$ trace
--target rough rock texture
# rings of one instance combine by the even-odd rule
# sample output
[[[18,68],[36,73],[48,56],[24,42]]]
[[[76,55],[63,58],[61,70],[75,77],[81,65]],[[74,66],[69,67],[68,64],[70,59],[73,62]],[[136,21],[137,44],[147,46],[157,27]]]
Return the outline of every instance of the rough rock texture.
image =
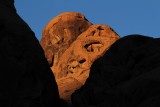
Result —
[[[61,107],[62,102],[61,102],[59,97],[57,85],[55,81],[54,76],[45,57],[43,50],[40,45],[38,40],[36,39],[34,34],[27,24],[16,14],[16,11],[14,7],[14,1],[12,0],[0,0],[0,51],[1,49],[0,56],[0,107]]]
[[[41,40],[40,42],[45,52],[46,57],[56,78],[60,95],[61,98],[66,100],[70,102],[70,97],[73,92],[77,89],[78,89],[84,84],[86,79],[88,78],[90,67],[95,60],[104,54],[111,44],[113,44],[120,37],[113,30],[113,29],[106,25],[101,24],[97,25],[92,25],[85,17],[85,16],[80,13],[74,12],[65,12],[52,19],[46,26],[43,31],[43,35]]]
[[[98,24],[100,25],[93,25],[88,28],[85,32],[78,36],[78,37],[71,45],[63,54],[60,59],[57,65],[52,67],[53,68],[56,79],[58,85],[59,91],[61,98],[65,99],[66,100],[70,100],[70,97],[73,92],[81,87],[85,82],[89,75],[90,68],[93,62],[98,58],[104,54],[108,49],[119,37],[113,30],[113,29],[106,25]]]
[[[84,85],[72,95],[72,102],[73,106],[78,107],[160,107],[160,38],[153,38],[145,36],[139,35],[130,35],[117,40],[110,48],[102,57],[98,59],[92,64],[89,77]]]
[[[64,52],[77,37],[80,34],[85,31],[88,27],[92,25],[85,17],[85,16],[79,13],[75,12],[66,12],[57,16],[50,21],[49,22],[46,26],[43,31],[42,39],[41,39],[40,43],[43,48],[45,52],[45,55],[51,67],[52,65],[53,67],[53,60],[54,62],[55,67],[61,56]]]

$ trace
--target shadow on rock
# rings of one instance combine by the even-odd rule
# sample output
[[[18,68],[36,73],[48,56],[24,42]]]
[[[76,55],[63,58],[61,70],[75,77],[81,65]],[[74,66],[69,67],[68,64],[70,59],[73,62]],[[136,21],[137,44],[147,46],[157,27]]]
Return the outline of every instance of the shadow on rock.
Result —
[[[160,38],[153,38],[148,36],[136,35],[128,35],[116,41],[107,52],[105,55],[98,59],[94,62],[91,68],[90,75],[85,84],[82,88],[76,91],[72,96],[72,102],[75,107],[132,107],[159,107],[160,105],[160,48]]]

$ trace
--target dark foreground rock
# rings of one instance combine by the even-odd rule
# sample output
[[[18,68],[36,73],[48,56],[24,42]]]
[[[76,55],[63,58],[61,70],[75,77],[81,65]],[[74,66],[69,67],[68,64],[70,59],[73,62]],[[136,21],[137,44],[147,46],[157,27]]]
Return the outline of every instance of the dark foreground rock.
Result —
[[[114,43],[104,56],[100,58],[94,62],[91,68],[90,75],[85,84],[82,88],[76,91],[72,96],[72,102],[75,107],[160,107],[160,39],[153,38],[139,35],[130,35],[120,39]]]
[[[82,88],[76,91],[72,96],[72,103],[74,107],[160,107],[160,39],[153,38],[139,35],[131,35],[122,38],[115,42],[107,52],[100,58],[95,61],[92,66],[90,71],[90,75],[85,84]],[[59,98],[57,85],[55,81],[54,76],[46,59],[43,51],[39,43],[34,34],[27,24],[17,15],[14,6],[14,0],[0,0],[0,68],[0,107],[63,107],[67,105]]]
[[[29,27],[16,13],[16,11],[14,7],[14,1],[12,0],[0,0],[0,55],[0,107],[61,107],[62,101],[60,101],[58,91],[57,85],[55,81],[54,76],[44,55],[44,53],[40,45],[38,40],[36,39],[34,34]]]

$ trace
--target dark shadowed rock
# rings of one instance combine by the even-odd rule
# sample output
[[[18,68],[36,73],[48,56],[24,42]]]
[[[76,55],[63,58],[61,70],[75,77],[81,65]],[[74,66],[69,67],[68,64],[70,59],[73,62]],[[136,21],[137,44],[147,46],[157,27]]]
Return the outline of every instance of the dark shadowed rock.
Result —
[[[14,7],[13,0],[0,0],[0,55],[0,107],[61,107],[62,102],[60,101],[57,86],[55,81],[54,76],[45,57],[42,49],[39,43],[34,34],[27,24],[17,15]]]
[[[89,77],[86,82],[84,86],[83,86],[72,95],[72,104],[76,107],[160,107],[160,39],[157,39],[145,36],[137,35],[130,35],[120,39],[114,43],[104,56],[96,60],[93,64],[91,68]]]

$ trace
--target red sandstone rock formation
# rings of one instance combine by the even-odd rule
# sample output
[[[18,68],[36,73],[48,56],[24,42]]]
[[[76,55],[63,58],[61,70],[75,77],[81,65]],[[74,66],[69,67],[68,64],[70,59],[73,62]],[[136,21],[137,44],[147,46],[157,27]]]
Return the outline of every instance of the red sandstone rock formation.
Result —
[[[59,59],[64,52],[70,45],[78,36],[80,34],[86,30],[87,30],[88,27],[92,25],[85,17],[85,16],[79,13],[75,12],[66,12],[57,16],[50,21],[49,22],[46,26],[43,31],[42,38],[40,42],[45,52],[45,55],[51,67],[53,64],[53,59],[54,61],[54,65],[56,65],[58,63]]]
[[[85,32],[78,36],[78,37],[71,45],[63,54],[60,59],[57,65],[52,67],[53,71],[54,69],[56,79],[58,86],[60,95],[63,99],[68,100],[69,100],[71,95],[75,90],[80,88],[85,82],[89,75],[90,68],[92,64],[95,60],[103,55],[108,49],[119,37],[109,26],[100,24],[101,25],[93,25],[88,28]]]
[[[95,25],[91,25],[91,23],[87,21],[83,15],[79,13],[72,12],[70,13],[64,13],[58,16],[50,21],[45,28],[43,32],[43,36],[41,40],[41,44],[45,52],[46,57],[51,66],[51,68],[55,76],[57,82],[60,95],[61,98],[69,102],[70,102],[70,97],[73,92],[81,87],[85,82],[89,75],[90,68],[93,62],[98,58],[102,56],[115,41],[119,38],[118,33],[114,32],[112,28],[108,26],[103,24]],[[54,56],[54,60],[53,62],[53,58]],[[51,63],[54,62],[54,64]]]

